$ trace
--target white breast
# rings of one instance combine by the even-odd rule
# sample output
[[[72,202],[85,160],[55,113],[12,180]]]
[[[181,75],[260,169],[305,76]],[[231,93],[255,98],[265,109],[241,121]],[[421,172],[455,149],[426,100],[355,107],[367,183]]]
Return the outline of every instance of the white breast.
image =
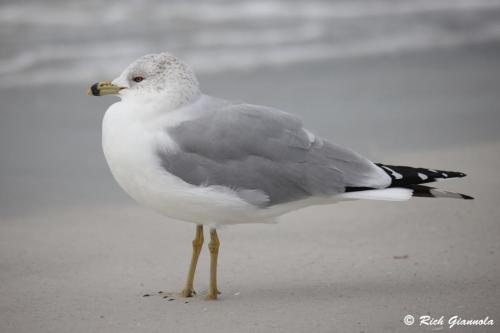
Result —
[[[177,177],[165,171],[157,154],[157,149],[179,149],[168,135],[165,128],[190,118],[190,113],[185,110],[177,110],[172,112],[155,115],[154,110],[147,110],[143,104],[139,110],[133,103],[118,102],[114,104],[107,110],[103,122],[102,145],[106,160],[115,179],[126,192],[137,201],[167,216],[186,221],[205,224],[228,224],[255,221],[256,208],[244,201],[230,190],[222,192],[218,189],[210,187],[197,187],[186,183]]]

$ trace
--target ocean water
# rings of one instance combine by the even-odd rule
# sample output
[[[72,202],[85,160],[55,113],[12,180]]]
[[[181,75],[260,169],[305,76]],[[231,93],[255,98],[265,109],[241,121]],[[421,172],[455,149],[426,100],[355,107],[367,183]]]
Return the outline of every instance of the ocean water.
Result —
[[[114,77],[136,57],[152,52],[169,51],[182,57],[194,66],[197,72],[210,73],[231,70],[247,70],[264,66],[280,66],[339,57],[355,57],[386,53],[408,52],[439,47],[462,46],[489,41],[500,41],[500,0],[318,0],[308,1],[264,0],[176,1],[144,0],[110,1],[91,0],[85,1],[34,0],[30,1],[1,1],[0,6],[0,89],[30,85],[82,82],[104,77]]]

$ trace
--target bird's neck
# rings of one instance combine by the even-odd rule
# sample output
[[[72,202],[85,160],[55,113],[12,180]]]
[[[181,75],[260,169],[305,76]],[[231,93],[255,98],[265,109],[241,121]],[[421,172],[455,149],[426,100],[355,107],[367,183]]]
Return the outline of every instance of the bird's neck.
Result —
[[[196,87],[196,89],[177,89],[174,87],[170,87],[160,91],[153,91],[147,94],[140,94],[126,95],[122,97],[123,102],[141,105],[156,109],[157,108],[161,108],[162,112],[166,112],[173,111],[191,104],[201,97],[201,91]]]

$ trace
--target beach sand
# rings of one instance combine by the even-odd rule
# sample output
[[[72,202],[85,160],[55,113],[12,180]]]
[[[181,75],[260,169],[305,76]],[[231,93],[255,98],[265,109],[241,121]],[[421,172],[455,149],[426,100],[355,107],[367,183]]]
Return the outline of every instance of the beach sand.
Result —
[[[283,216],[277,225],[247,225],[223,228],[220,232],[221,244],[219,275],[221,299],[213,303],[195,299],[169,301],[158,297],[141,297],[147,292],[182,289],[190,254],[194,225],[167,219],[133,203],[112,180],[100,150],[100,118],[111,99],[84,97],[86,85],[52,86],[0,91],[2,106],[0,137],[2,154],[0,224],[0,332],[382,332],[431,331],[431,327],[406,327],[402,318],[407,314],[449,318],[455,314],[465,319],[494,318],[495,327],[454,327],[452,332],[496,332],[500,323],[500,206],[500,144],[499,125],[500,47],[492,45],[461,49],[437,50],[397,56],[360,58],[205,76],[200,78],[206,92],[223,97],[272,105],[300,115],[311,130],[340,144],[346,145],[377,161],[467,172],[468,178],[437,183],[440,187],[473,195],[476,201],[416,199],[403,203],[381,202],[356,202],[309,208]],[[195,283],[200,295],[207,291],[208,279],[208,257],[206,247],[202,253]]]

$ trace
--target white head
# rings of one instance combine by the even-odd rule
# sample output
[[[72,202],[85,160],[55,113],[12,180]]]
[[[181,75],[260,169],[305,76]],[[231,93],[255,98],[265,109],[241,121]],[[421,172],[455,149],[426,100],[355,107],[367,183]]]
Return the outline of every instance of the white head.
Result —
[[[161,99],[164,103],[167,99],[173,107],[178,107],[188,103],[194,99],[200,94],[199,85],[195,75],[190,67],[179,59],[169,53],[148,54],[131,63],[116,79],[110,81],[102,81],[91,86],[89,90],[89,95],[100,96],[110,94],[116,94],[125,100],[130,98],[137,99],[144,101]]]

